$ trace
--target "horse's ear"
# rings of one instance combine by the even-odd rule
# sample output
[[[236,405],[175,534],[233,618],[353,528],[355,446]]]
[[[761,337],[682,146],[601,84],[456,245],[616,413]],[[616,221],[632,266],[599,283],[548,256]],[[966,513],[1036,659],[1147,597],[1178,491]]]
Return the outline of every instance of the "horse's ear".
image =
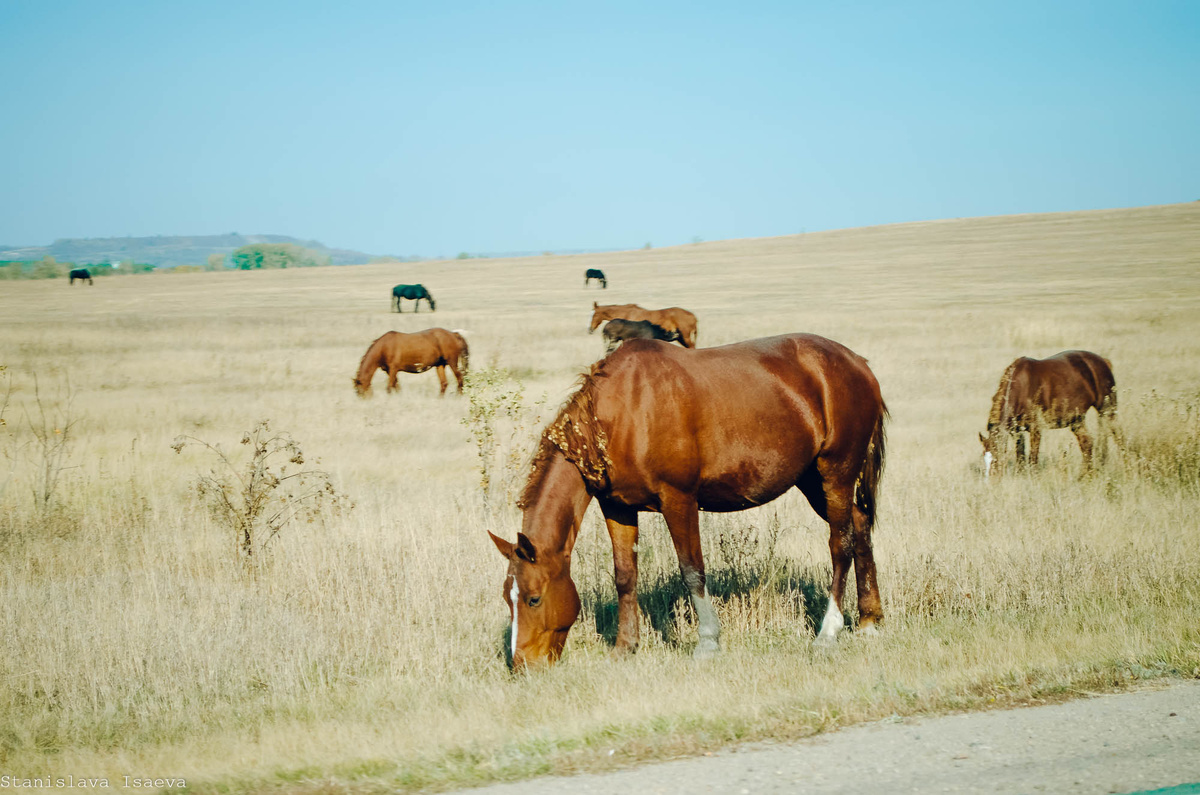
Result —
[[[594,301],[593,304],[594,309],[598,309],[598,302]]]
[[[515,545],[502,538],[499,537],[488,531],[489,536],[497,548],[504,557],[509,559],[513,556]]]
[[[987,447],[987,437],[980,431],[978,435],[981,444],[983,445],[986,450]]]
[[[519,533],[517,538],[516,551],[516,556],[529,563],[533,564],[537,562],[537,552],[532,542],[523,533]]]

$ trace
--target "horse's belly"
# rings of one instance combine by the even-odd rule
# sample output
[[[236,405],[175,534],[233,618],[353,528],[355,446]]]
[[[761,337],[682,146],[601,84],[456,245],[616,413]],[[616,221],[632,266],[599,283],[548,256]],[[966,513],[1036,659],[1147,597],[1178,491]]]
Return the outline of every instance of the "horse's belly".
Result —
[[[795,484],[800,473],[781,468],[773,468],[771,472],[765,473],[750,465],[744,465],[733,470],[703,479],[697,492],[697,501],[701,510],[717,512],[739,511],[768,503],[779,497]]]

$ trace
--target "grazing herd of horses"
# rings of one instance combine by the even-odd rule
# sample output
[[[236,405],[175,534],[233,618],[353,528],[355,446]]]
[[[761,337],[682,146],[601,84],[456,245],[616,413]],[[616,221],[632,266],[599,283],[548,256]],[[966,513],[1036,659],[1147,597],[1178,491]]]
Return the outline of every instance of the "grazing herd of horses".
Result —
[[[521,500],[522,524],[515,543],[488,532],[507,564],[502,594],[510,610],[510,652],[513,670],[557,661],[582,607],[571,574],[572,550],[588,505],[596,499],[612,541],[618,608],[617,652],[633,652],[639,644],[637,585],[638,512],[658,512],[664,517],[698,622],[697,658],[708,658],[719,650],[720,625],[707,593],[698,512],[733,512],[764,505],[796,487],[828,526],[832,571],[829,601],[814,643],[832,645],[846,625],[841,606],[850,570],[854,569],[859,615],[857,634],[874,634],[883,614],[872,547],[877,491],[885,460],[887,407],[868,361],[839,343],[813,334],[787,334],[697,350],[696,315],[679,307],[651,310],[632,304],[603,306],[594,302],[589,334],[604,322],[605,353],[542,433]],[[1078,441],[1086,469],[1091,469],[1095,446],[1083,423],[1089,408],[1100,414],[1100,457],[1109,434],[1119,448],[1124,442],[1116,422],[1117,396],[1110,361],[1087,351],[1067,351],[1043,360],[1020,357],[1005,369],[992,403],[982,444],[984,476],[1003,473],[1008,437],[1015,437],[1017,466],[1037,465],[1042,427],[1071,429]],[[447,385],[444,368],[451,367],[461,392],[469,351],[463,334],[436,328],[410,334],[389,332],[372,342],[360,363],[353,387],[360,396],[370,396],[370,379],[378,368],[388,373],[388,392],[397,391],[397,373],[437,369],[443,395]],[[434,300],[421,285],[399,285],[392,292],[396,310],[401,298]],[[584,285],[597,278],[607,287],[602,271],[588,269]]]

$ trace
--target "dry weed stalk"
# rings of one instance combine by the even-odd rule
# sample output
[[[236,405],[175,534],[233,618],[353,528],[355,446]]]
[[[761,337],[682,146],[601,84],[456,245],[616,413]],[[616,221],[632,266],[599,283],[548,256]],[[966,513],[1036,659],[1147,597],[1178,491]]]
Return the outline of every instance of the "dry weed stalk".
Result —
[[[310,523],[327,510],[337,513],[353,507],[347,497],[336,490],[325,470],[300,468],[289,471],[289,467],[303,467],[305,460],[301,447],[288,432],[271,432],[268,420],[262,420],[243,435],[240,444],[250,449],[248,461],[240,465],[233,455],[227,455],[220,446],[195,437],[184,435],[178,436],[171,447],[179,454],[187,446],[194,444],[208,450],[218,461],[209,473],[201,475],[195,482],[197,493],[208,505],[217,519],[233,531],[243,560],[249,562],[260,558],[271,541],[292,522],[302,520]]]
[[[71,468],[66,465],[67,455],[74,438],[74,431],[78,421],[74,414],[74,402],[76,394],[67,378],[65,388],[65,397],[55,399],[43,398],[38,377],[34,373],[34,404],[37,411],[31,412],[28,406],[23,407],[24,422],[33,438],[32,443],[36,453],[37,463],[32,489],[35,502],[43,513],[48,510],[55,497],[64,471]]]

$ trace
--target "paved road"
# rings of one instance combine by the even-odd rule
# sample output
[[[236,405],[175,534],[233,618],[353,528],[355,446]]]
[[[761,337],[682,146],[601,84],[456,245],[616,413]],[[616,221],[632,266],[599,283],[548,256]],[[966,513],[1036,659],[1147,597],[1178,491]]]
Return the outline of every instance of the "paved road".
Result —
[[[699,758],[659,763],[610,773],[540,779],[470,790],[491,795],[557,795],[561,792],[624,795],[651,793],[861,793],[940,792],[967,793],[1125,793],[1200,782],[1200,682],[1175,682],[1161,688],[1094,697],[1056,705],[876,723],[822,735],[798,743],[757,745]]]

